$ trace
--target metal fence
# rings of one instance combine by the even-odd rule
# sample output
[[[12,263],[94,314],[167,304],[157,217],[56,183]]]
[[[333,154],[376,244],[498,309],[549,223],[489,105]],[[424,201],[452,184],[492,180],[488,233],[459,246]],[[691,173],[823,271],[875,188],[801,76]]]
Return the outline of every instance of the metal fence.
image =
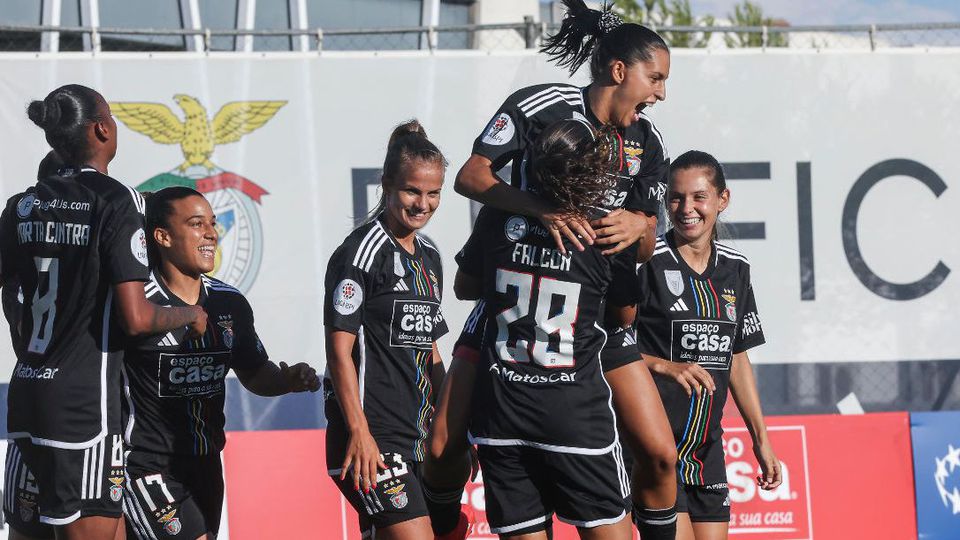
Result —
[[[428,26],[368,29],[282,29],[278,30],[168,29],[146,29],[95,27],[22,26],[0,25],[0,52],[47,52],[88,51],[94,53],[116,51],[128,52],[195,51],[205,52],[236,51],[245,52],[314,51],[365,51],[471,49],[487,51],[504,51],[538,47],[544,37],[557,30],[558,26],[534,22],[532,17],[521,23],[448,26]],[[826,26],[702,27],[661,27],[656,29],[673,48],[700,48],[710,50],[733,48],[775,49],[779,48],[829,50],[867,49],[872,50],[908,47],[931,48],[960,46],[960,23],[924,23]]]

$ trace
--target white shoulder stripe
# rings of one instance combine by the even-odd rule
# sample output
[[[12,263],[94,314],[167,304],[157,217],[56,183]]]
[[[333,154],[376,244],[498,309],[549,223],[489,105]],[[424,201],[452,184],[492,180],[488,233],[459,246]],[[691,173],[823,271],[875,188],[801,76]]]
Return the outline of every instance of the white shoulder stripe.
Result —
[[[419,235],[415,236],[420,242],[423,245],[439,253],[439,250],[430,242],[423,237]]]
[[[673,250],[668,247],[663,247],[661,248],[656,248],[653,253],[653,256],[659,255],[665,253],[669,254],[675,262],[679,262],[676,256],[673,252]]]
[[[573,106],[579,107],[583,104],[582,100],[579,96],[575,98],[570,97],[560,94],[554,94],[556,95],[547,96],[548,99],[531,109],[520,109],[526,117],[531,117],[551,105],[562,102],[565,102]]]
[[[580,89],[572,86],[559,86],[555,85],[544,89],[528,97],[517,104],[518,108],[524,109],[547,94],[557,92],[561,92],[580,95]]]
[[[363,255],[368,248],[370,244],[378,235],[383,234],[383,232],[378,223],[375,223],[373,227],[370,229],[361,242],[358,248],[353,261],[353,266],[360,266],[360,262],[363,257]]]
[[[715,244],[718,251],[723,251],[735,255],[741,256],[745,256],[743,253],[725,244],[724,244],[718,242]]]
[[[145,215],[145,202],[143,196],[137,191],[133,187],[123,184],[125,188],[129,191],[133,200],[134,204],[138,211],[141,215]]]
[[[750,265],[749,261],[746,257],[733,254],[718,250],[717,252],[718,256],[722,256],[728,258],[742,261],[743,262],[748,265]]]
[[[649,123],[654,134],[657,138],[660,144],[663,151],[664,160],[669,159],[669,155],[668,151],[661,134],[650,117],[643,112],[638,115]]]
[[[551,89],[545,92],[541,92],[535,99],[529,99],[520,104],[519,108],[526,113],[532,109],[555,97],[561,97],[576,101],[582,100],[579,89]]]
[[[385,232],[378,236],[378,239],[371,249],[368,250],[368,254],[361,260],[360,268],[365,272],[369,272],[376,257],[376,255],[380,249],[386,242],[388,238]]]

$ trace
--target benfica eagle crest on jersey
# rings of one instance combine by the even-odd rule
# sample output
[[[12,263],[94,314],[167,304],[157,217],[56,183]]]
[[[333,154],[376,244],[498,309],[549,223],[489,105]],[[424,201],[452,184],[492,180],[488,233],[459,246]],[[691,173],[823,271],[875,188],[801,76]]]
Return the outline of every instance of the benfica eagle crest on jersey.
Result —
[[[216,146],[235,142],[266,124],[287,101],[240,101],[225,103],[211,119],[198,99],[184,94],[177,94],[173,97],[183,114],[183,121],[165,104],[144,102],[115,102],[110,104],[113,115],[130,129],[147,136],[159,144],[179,144],[185,161],[166,172],[156,174],[137,186],[138,191],[153,191],[172,186],[186,186],[197,190],[207,197],[217,217],[217,227],[220,239],[217,247],[213,276],[235,286],[242,292],[248,291],[256,279],[262,259],[263,236],[258,207],[267,191],[250,179],[223,169],[211,161]]]
[[[681,272],[678,270],[664,270],[664,277],[668,290],[676,296],[680,296],[683,292],[684,288],[683,283],[683,278]]]

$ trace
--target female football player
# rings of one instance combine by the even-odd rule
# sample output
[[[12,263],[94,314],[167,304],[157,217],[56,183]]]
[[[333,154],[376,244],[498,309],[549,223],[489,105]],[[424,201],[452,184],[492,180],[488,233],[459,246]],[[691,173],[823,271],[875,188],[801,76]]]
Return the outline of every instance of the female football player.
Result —
[[[420,479],[428,427],[433,413],[434,390],[445,375],[435,341],[448,331],[440,307],[443,279],[440,255],[435,246],[417,231],[425,227],[439,206],[446,160],[416,120],[399,125],[390,136],[382,173],[380,202],[367,222],[350,233],[329,260],[325,283],[324,317],[328,372],[325,381],[327,429],[327,463],[331,477],[358,513],[363,535],[375,533],[378,539],[432,539],[432,534]]]
[[[625,539],[631,536],[629,480],[622,459],[610,387],[606,381],[601,364],[611,360],[626,365],[639,360],[634,348],[604,348],[608,338],[601,325],[604,295],[615,280],[635,281],[633,267],[620,268],[596,246],[561,253],[542,224],[520,215],[486,206],[480,213],[471,237],[457,258],[459,265],[455,289],[459,297],[483,298],[492,314],[482,347],[471,410],[470,435],[478,447],[484,478],[487,516],[493,532],[504,538],[547,538],[552,516],[577,526],[583,538]],[[540,196],[564,212],[586,218],[608,212],[600,206],[607,190],[618,180],[608,169],[616,159],[617,141],[614,128],[606,128],[599,133],[584,119],[568,119],[545,128],[531,148],[530,173],[538,183]],[[443,395],[440,407],[460,397]]]
[[[637,311],[637,342],[646,364],[650,367],[669,417],[678,450],[678,538],[704,540],[726,539],[730,515],[720,424],[728,387],[750,433],[762,473],[758,478],[760,488],[770,490],[781,484],[781,469],[767,435],[755,381],[747,350],[765,342],[750,277],[750,264],[743,254],[717,240],[716,225],[719,214],[726,209],[730,199],[722,168],[713,155],[691,150],[673,161],[667,194],[667,206],[672,229],[657,240],[653,257],[639,269],[640,290]]]
[[[255,330],[253,313],[246,299],[237,289],[205,274],[213,271],[218,238],[213,210],[203,195],[189,187],[169,187],[150,194],[146,201],[146,220],[152,273],[146,286],[147,298],[156,305],[166,307],[202,306],[212,322],[200,337],[188,336],[185,327],[129,341],[125,357],[127,468],[127,483],[123,494],[127,536],[147,540],[175,535],[190,539],[216,539],[220,521],[224,492],[220,453],[225,444],[224,409],[226,374],[232,369],[243,386],[260,396],[277,396],[292,392],[317,391],[321,385],[314,369],[303,362],[289,367],[281,361],[279,367],[270,360]]]
[[[41,167],[42,179],[8,201],[0,220],[0,285],[6,288],[22,287],[22,304],[7,313],[17,318],[11,326],[17,363],[11,378],[8,399],[10,445],[7,452],[4,512],[13,532],[10,538],[113,539],[120,530],[121,499],[113,486],[124,483],[121,407],[121,328],[129,335],[143,335],[189,326],[192,333],[203,333],[207,316],[199,305],[164,310],[145,300],[144,283],[148,278],[148,263],[143,225],[143,198],[106,174],[117,149],[117,129],[106,100],[95,90],[71,83],[28,105],[27,116],[42,129],[55,154]]]
[[[637,24],[623,24],[609,11],[589,10],[581,0],[564,0],[569,12],[559,32],[547,40],[544,50],[559,64],[574,72],[588,60],[592,83],[583,89],[566,83],[536,85],[522,89],[509,96],[474,143],[473,154],[459,172],[455,186],[458,192],[493,207],[537,218],[545,225],[561,251],[565,251],[561,236],[577,249],[595,241],[606,248],[604,254],[621,252],[618,263],[631,268],[638,255],[635,244],[640,241],[639,258],[648,257],[653,247],[656,219],[669,161],[659,132],[643,110],[666,98],[665,84],[670,70],[670,51],[657,33]],[[605,364],[627,446],[642,466],[635,468],[633,478],[634,518],[645,540],[673,537],[676,451],[670,440],[669,427],[649,373],[641,362],[625,366]],[[529,171],[531,143],[547,125],[569,118],[581,118],[598,128],[606,123],[615,127],[618,158],[612,166],[617,179],[600,204],[611,213],[592,221],[558,211],[536,193],[538,188]],[[432,427],[431,458],[427,463],[425,481],[436,533],[442,534],[456,527],[459,510],[460,488],[469,472],[465,455],[468,398],[476,372],[474,363],[487,320],[482,300],[468,319],[456,346],[446,385],[456,400],[439,412]],[[510,185],[499,181],[494,172],[513,161]],[[622,332],[610,338],[630,348],[633,342]]]

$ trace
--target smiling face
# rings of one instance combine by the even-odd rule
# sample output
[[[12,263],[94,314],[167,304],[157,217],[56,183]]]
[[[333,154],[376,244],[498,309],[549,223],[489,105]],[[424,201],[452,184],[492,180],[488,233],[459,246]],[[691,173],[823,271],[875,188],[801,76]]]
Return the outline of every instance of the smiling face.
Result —
[[[204,197],[193,195],[171,202],[172,211],[165,226],[152,230],[162,262],[171,264],[184,274],[193,277],[213,271],[218,235],[216,228],[216,219],[210,204]]]
[[[396,236],[403,236],[426,226],[439,204],[444,175],[444,169],[441,164],[422,160],[413,160],[401,169],[401,177],[386,192],[386,215]]]
[[[610,64],[610,76],[616,86],[612,94],[609,118],[610,123],[625,128],[638,121],[640,112],[658,102],[666,99],[666,81],[669,76],[670,66],[670,53],[664,49],[656,48],[651,50],[651,60],[635,62],[629,66],[619,59]]]
[[[714,229],[719,213],[725,210],[729,202],[730,193],[728,189],[718,190],[712,178],[713,171],[704,167],[690,167],[672,172],[667,192],[669,214],[675,233],[689,243],[700,242],[712,239]]]

